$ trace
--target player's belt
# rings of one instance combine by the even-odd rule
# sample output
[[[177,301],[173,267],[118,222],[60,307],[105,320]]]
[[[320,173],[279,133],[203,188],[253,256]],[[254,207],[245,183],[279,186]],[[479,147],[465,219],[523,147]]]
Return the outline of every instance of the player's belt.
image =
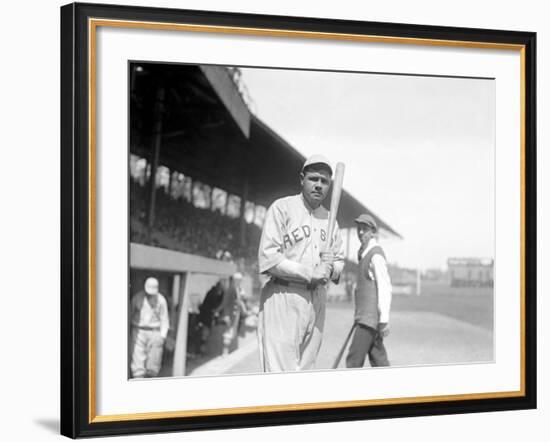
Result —
[[[301,288],[305,288],[308,290],[313,290],[317,287],[314,284],[302,282],[289,281],[279,278],[272,278],[272,282],[279,285],[284,286],[296,286]]]
[[[142,326],[135,326],[134,324],[134,328],[135,327],[142,330],[151,331],[160,331],[160,327]]]

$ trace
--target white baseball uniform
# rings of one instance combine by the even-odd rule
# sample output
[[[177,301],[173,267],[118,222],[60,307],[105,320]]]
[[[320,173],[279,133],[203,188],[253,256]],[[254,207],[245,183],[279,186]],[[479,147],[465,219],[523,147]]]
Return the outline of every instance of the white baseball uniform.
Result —
[[[321,343],[325,317],[326,287],[322,285],[314,287],[310,285],[313,269],[321,263],[320,252],[324,250],[327,243],[328,211],[322,206],[311,210],[301,194],[277,199],[266,212],[259,248],[259,272],[270,274],[271,278],[262,289],[259,314],[258,333],[261,364],[264,371],[293,371],[313,368]],[[331,279],[337,282],[344,265],[344,255],[343,242],[337,224],[333,233],[332,244],[329,250],[334,253],[335,259]]]
[[[157,376],[161,368],[163,348],[164,344],[169,328],[169,319],[167,302],[164,296],[159,293],[152,298],[155,302],[150,302],[144,292],[141,292],[132,298],[131,312],[132,310],[132,342],[133,346],[131,360],[131,367],[132,377]]]

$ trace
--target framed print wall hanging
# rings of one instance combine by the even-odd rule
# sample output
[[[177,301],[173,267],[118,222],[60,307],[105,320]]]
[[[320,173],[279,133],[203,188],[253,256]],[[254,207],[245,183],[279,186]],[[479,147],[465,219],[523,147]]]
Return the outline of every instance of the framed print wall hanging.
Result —
[[[61,433],[73,437],[288,424],[534,408],[536,404],[536,246],[535,33],[89,4],[72,4],[61,7]]]

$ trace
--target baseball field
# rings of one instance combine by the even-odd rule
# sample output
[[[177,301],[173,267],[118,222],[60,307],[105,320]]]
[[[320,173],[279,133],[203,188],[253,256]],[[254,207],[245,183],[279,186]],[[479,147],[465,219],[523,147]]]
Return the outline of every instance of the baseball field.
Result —
[[[441,284],[423,284],[421,295],[393,295],[390,325],[391,333],[385,341],[392,366],[432,365],[462,363],[489,362],[494,359],[493,324],[493,290],[489,288],[454,288]],[[337,355],[345,340],[353,321],[353,304],[348,302],[328,303],[323,344],[317,362],[317,369],[331,368]],[[240,341],[239,349],[224,359],[214,360],[190,373],[197,376],[226,374],[255,373],[260,371],[255,334],[251,332]],[[345,356],[338,367],[344,367]]]

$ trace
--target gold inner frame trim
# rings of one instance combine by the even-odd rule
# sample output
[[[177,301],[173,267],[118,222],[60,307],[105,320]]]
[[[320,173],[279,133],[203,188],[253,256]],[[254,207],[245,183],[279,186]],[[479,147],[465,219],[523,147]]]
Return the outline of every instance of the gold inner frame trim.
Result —
[[[153,22],[104,19],[89,19],[93,27],[97,26],[140,29],[214,33],[223,34],[232,34],[246,36],[268,36],[349,41],[379,43],[389,43],[408,44],[428,46],[437,46],[513,50],[521,50],[524,46],[520,44],[506,44],[502,43],[430,39],[354,34],[289,30],[223,26]]]
[[[452,401],[456,401],[473,398],[470,396],[475,396],[475,399],[488,399],[518,397],[522,396],[521,392],[504,392],[486,393],[474,395],[450,395],[403,398],[379,399],[374,399],[366,401],[345,401],[278,405],[213,409],[186,410],[178,411],[140,413],[114,415],[96,416],[91,422],[97,423],[102,422],[124,421],[186,417],[216,416],[219,415],[237,415],[255,412],[274,412],[308,410],[320,410],[330,408],[359,407],[380,405],[411,404],[417,404],[431,402]]]
[[[88,58],[89,130],[89,230],[88,234],[89,244],[89,402],[88,418],[89,423],[93,423],[224,415],[237,415],[251,413],[325,409],[451,401],[525,397],[525,268],[525,114],[526,86],[525,82],[526,56],[525,45],[484,42],[413,38],[339,33],[330,33],[256,28],[117,20],[89,18],[88,22],[89,50]],[[520,119],[520,165],[521,169],[520,198],[521,215],[520,244],[520,366],[520,390],[514,391],[378,399],[257,406],[213,409],[204,409],[107,415],[96,415],[96,298],[96,285],[95,281],[96,269],[96,133],[96,31],[99,26],[107,27],[211,33],[253,36],[284,37],[393,44],[409,44],[413,45],[488,49],[520,51]]]

